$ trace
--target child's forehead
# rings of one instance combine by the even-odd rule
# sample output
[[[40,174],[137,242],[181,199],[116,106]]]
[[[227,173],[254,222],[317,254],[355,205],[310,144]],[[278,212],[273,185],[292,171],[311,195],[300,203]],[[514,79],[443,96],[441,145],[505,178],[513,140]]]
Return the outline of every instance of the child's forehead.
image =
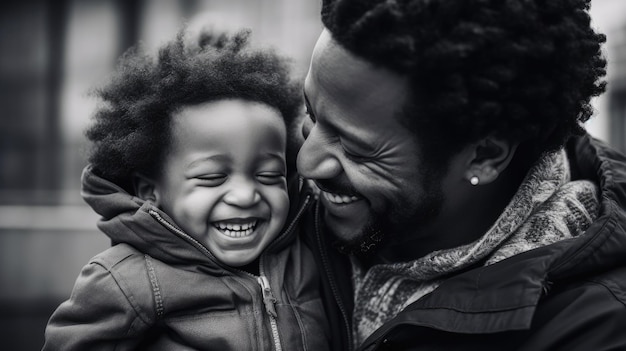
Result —
[[[227,126],[231,124],[249,124],[250,120],[261,117],[267,119],[266,123],[278,126],[285,126],[286,123],[280,110],[276,107],[268,103],[240,98],[219,98],[205,101],[181,104],[174,108],[170,114],[170,118],[174,124],[186,118],[194,118],[192,123],[201,124],[212,123],[216,127],[222,125]]]
[[[226,161],[225,157],[231,160],[247,160],[272,159],[273,155],[283,160],[286,150],[287,138],[286,125],[278,109],[262,103],[238,99],[229,99],[196,104],[181,108],[173,117],[174,121],[171,130],[171,136],[172,152],[182,154],[200,154],[204,156],[223,155],[212,159],[213,162]]]

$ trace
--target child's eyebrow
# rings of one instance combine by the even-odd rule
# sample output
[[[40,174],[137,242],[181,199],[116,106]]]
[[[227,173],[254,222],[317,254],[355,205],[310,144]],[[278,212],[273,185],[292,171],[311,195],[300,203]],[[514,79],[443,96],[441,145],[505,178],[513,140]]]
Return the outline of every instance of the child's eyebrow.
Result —
[[[286,157],[284,153],[270,152],[266,152],[260,155],[261,156],[258,161],[260,163],[259,166],[262,164],[271,164],[280,165],[280,169],[281,168],[285,167]]]
[[[230,160],[230,159],[227,155],[221,154],[214,154],[216,155],[211,155],[199,158],[192,161],[188,164],[186,168],[188,169],[193,167],[199,164],[209,161],[222,162],[226,162]]]
[[[280,160],[284,160],[286,154],[282,153],[271,152],[267,152],[262,155],[265,158],[272,158]]]

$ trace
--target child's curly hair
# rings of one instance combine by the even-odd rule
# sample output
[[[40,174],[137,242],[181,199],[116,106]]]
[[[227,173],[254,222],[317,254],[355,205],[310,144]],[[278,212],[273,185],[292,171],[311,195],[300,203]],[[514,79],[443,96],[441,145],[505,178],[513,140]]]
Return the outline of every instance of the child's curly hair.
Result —
[[[156,59],[134,47],[122,56],[116,72],[111,81],[92,93],[105,103],[95,112],[94,123],[85,133],[93,144],[89,159],[94,172],[120,186],[130,193],[134,193],[132,182],[132,173],[156,174],[169,147],[170,131],[170,120],[177,109],[189,105],[222,99],[239,98],[263,103],[275,108],[280,112],[288,127],[302,109],[301,85],[290,78],[290,61],[271,50],[252,50],[248,44],[249,31],[243,31],[230,36],[224,33],[201,32],[196,42],[187,42],[184,28],[179,31],[176,38],[160,47]],[[288,164],[294,164],[296,150],[288,150]]]
[[[606,37],[590,28],[589,0],[323,0],[322,17],[324,25],[344,48],[373,63],[408,77],[412,91],[412,98],[402,112],[406,123],[414,131],[422,145],[427,147],[426,158],[445,159],[466,144],[490,135],[494,135],[532,145],[534,158],[541,153],[560,148],[571,135],[583,133],[582,124],[592,115],[591,98],[604,92],[605,61],[599,51]]]

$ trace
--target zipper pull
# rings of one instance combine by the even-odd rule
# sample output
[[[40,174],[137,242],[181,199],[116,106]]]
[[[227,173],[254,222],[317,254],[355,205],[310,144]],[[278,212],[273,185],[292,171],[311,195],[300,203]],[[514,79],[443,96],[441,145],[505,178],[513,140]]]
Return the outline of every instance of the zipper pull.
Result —
[[[276,314],[275,305],[276,299],[272,294],[268,279],[264,276],[259,276],[257,280],[261,287],[263,299],[266,311],[269,315],[275,318],[277,317],[277,312]]]

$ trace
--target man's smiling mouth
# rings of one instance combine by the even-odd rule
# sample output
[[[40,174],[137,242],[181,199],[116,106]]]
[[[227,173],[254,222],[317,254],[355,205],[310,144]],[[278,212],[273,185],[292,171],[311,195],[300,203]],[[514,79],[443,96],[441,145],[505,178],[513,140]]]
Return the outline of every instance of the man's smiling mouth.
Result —
[[[213,222],[213,226],[226,236],[233,238],[247,237],[253,233],[258,223],[258,219],[251,219],[244,222],[240,220],[235,221],[233,220],[228,220]]]
[[[322,190],[322,194],[330,203],[337,204],[349,204],[356,201],[360,200],[360,198],[356,196],[352,196],[336,194],[327,192]]]
[[[321,182],[316,182],[316,186],[320,189],[323,197],[329,202],[333,204],[340,205],[349,204],[362,199],[361,197],[355,195],[349,194],[343,194],[335,192],[331,190],[326,186],[319,183]]]

